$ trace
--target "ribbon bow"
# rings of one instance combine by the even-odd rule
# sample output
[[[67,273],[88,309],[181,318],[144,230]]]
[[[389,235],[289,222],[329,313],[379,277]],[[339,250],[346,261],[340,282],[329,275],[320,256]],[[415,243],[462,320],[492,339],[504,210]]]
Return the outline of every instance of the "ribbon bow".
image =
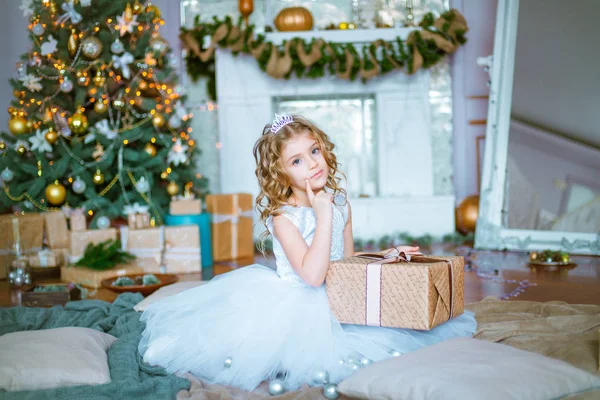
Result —
[[[128,216],[131,215],[148,213],[149,211],[149,206],[145,205],[141,205],[137,202],[131,205],[126,205],[123,209],[123,214]]]
[[[85,212],[85,207],[73,208],[72,208],[68,206],[63,206],[62,209],[63,214],[69,219],[74,215],[83,215]]]
[[[125,79],[130,79],[130,73],[129,64],[133,63],[134,59],[133,55],[129,52],[125,52],[122,56],[113,55],[112,60],[113,58],[113,64],[115,68],[120,68]]]
[[[57,24],[60,24],[70,19],[73,24],[76,24],[82,21],[82,15],[75,11],[75,5],[73,0],[65,2],[60,7],[66,12],[57,20]]]

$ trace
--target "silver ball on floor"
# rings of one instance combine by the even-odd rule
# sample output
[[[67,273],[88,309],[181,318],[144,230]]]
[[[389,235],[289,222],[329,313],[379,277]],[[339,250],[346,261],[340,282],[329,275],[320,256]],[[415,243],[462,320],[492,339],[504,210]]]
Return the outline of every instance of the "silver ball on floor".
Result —
[[[390,350],[390,355],[392,355],[394,357],[398,357],[403,353],[400,353],[400,352],[396,350],[392,350],[391,352]]]
[[[329,381],[329,375],[327,371],[325,370],[317,370],[314,375],[312,382],[314,386],[317,386],[327,384]]]
[[[232,366],[232,359],[231,357],[227,357],[224,361],[224,366],[227,370],[228,369]]]
[[[337,399],[339,396],[339,394],[337,390],[337,385],[335,384],[328,384],[324,386],[323,392],[324,396],[328,399],[333,400]]]
[[[279,379],[275,379],[271,381],[270,380],[268,388],[269,394],[273,396],[277,396],[282,394],[285,393],[285,389],[283,381]]]

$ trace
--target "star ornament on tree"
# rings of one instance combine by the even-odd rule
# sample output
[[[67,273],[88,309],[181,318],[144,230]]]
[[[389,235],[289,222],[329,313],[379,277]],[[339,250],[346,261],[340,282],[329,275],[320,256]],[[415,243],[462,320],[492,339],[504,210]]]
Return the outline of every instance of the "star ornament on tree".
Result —
[[[187,151],[189,147],[186,145],[182,144],[181,140],[177,138],[177,140],[169,152],[167,161],[175,166],[177,166],[184,163],[188,161]]]
[[[43,130],[37,129],[35,136],[33,136],[28,139],[31,144],[31,151],[37,151],[41,153],[48,152],[52,152],[52,147],[45,137],[47,130]]]
[[[121,37],[125,35],[127,33],[133,33],[134,27],[140,24],[137,21],[137,15],[133,15],[131,19],[128,19],[125,14],[125,11],[121,16],[117,16],[117,21],[118,27],[120,34]]]

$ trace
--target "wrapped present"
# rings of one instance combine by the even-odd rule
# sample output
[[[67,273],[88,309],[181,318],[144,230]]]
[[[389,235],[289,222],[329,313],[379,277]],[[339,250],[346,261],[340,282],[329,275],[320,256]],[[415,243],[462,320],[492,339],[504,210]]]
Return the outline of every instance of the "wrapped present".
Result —
[[[107,270],[96,270],[84,267],[76,266],[65,266],[61,267],[61,280],[65,282],[77,283],[78,284],[96,289],[101,287],[103,280],[131,274],[138,274],[144,272],[142,268],[134,264],[130,264],[126,265],[119,265]]]
[[[385,252],[359,255],[331,262],[326,277],[326,290],[332,312],[341,323],[363,325],[428,330],[464,313],[464,259],[460,257],[408,256],[394,248]]]
[[[41,268],[42,267],[56,267],[62,265],[64,261],[63,254],[62,252],[55,252],[49,249],[44,249],[34,255],[29,256],[29,263],[31,267]]]
[[[206,196],[206,205],[212,219],[212,230],[213,260],[216,262],[250,257],[254,257],[253,224],[253,210],[252,195],[241,193],[239,194],[230,194],[210,195]]]
[[[114,228],[110,228],[106,229],[100,229],[70,232],[70,254],[69,261],[72,263],[77,262],[84,254],[84,252],[88,244],[91,243],[95,245],[110,240],[117,240],[117,230]]]
[[[68,249],[69,245],[69,232],[67,224],[67,219],[65,213],[60,211],[58,212],[46,212],[42,214],[44,218],[44,225],[45,241],[48,247],[53,250],[64,249]]]
[[[167,215],[165,218],[166,225],[171,226],[191,225],[194,224],[198,225],[200,236],[200,246],[201,262],[202,268],[211,267],[213,264],[211,230],[211,216],[207,213],[199,213],[201,214],[189,215]]]
[[[171,200],[169,207],[171,215],[194,215],[202,213],[202,205],[200,199],[190,198],[181,198],[183,199]]]
[[[135,204],[125,206],[123,210],[123,214],[127,215],[128,224],[129,229],[145,229],[150,227],[150,219],[149,206],[144,206],[137,203],[133,203]]]
[[[42,214],[34,213],[29,214],[19,215],[8,214],[0,216],[0,279],[6,279],[8,272],[7,270],[17,252],[24,255],[38,252],[42,249],[44,226],[44,218]]]
[[[164,226],[140,230],[133,230],[121,226],[121,241],[123,248],[137,257],[136,262],[138,266],[142,267],[144,272],[153,273],[197,273],[201,271],[201,261],[199,227],[194,225],[168,227]]]
[[[87,222],[86,215],[84,207],[77,208],[63,207],[62,210],[64,214],[69,220],[69,226],[71,232],[80,231],[85,231],[87,228]]]

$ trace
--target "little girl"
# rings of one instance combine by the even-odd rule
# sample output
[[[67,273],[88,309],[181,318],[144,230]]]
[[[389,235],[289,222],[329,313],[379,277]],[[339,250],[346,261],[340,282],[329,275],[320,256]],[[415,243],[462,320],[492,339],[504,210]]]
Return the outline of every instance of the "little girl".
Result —
[[[140,317],[147,325],[138,349],[146,362],[163,366],[169,372],[190,373],[208,382],[234,386],[251,391],[264,380],[282,376],[286,389],[294,389],[305,383],[312,384],[337,383],[362,366],[451,338],[472,335],[477,327],[472,313],[467,312],[429,331],[421,331],[340,324],[330,311],[324,285],[329,262],[353,255],[351,208],[340,185],[339,165],[333,151],[334,146],[325,133],[306,119],[299,116],[276,116],[276,120],[265,127],[254,148],[260,192],[256,202],[262,220],[272,237],[277,270],[255,264],[216,277],[208,283],[154,303]],[[416,253],[419,248],[403,247],[404,252]]]

